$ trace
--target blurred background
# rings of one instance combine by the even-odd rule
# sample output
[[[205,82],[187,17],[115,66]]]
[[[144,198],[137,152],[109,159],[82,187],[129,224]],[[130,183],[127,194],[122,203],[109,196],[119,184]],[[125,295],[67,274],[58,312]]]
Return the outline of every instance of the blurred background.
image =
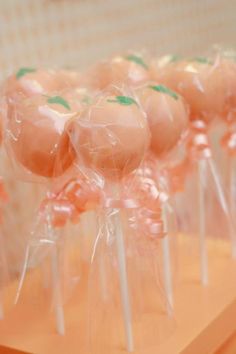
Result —
[[[0,0],[0,79],[17,67],[24,66],[74,66],[82,68],[96,60],[127,49],[146,49],[158,54],[169,53],[190,54],[206,52],[213,43],[225,46],[234,46],[236,32],[235,21],[235,0],[111,0]]]

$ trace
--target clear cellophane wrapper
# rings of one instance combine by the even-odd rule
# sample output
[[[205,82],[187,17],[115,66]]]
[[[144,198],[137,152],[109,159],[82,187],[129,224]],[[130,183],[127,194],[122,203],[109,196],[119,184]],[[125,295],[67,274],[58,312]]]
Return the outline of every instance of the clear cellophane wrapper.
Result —
[[[73,151],[68,150],[68,142],[67,135],[64,134],[66,122],[76,114],[81,108],[89,96],[86,89],[79,87],[79,73],[75,71],[35,68],[20,68],[7,79],[2,86],[1,93],[1,113],[3,129],[4,146],[10,158],[15,174],[16,179],[28,182],[47,184],[49,179],[61,176],[71,165],[75,157]]]
[[[106,90],[111,84],[115,87],[132,87],[132,89],[137,88],[148,82],[151,78],[150,75],[149,66],[150,56],[146,50],[142,50],[137,52],[133,51],[128,51],[124,53],[114,55],[111,57],[100,61],[94,65],[90,66],[81,76],[81,82],[85,87],[89,87],[94,90]]]
[[[96,226],[96,231],[91,238],[86,238],[89,245],[87,264],[87,272],[82,275],[86,278],[87,288],[81,288],[81,292],[87,291],[87,309],[83,329],[82,337],[86,338],[86,347],[89,353],[101,353],[110,352],[118,348],[127,349],[126,334],[121,291],[119,255],[117,243],[117,234],[121,227],[124,244],[124,251],[131,317],[131,326],[133,334],[134,350],[144,350],[155,346],[168,338],[174,329],[175,325],[172,309],[164,289],[162,252],[161,243],[165,234],[162,227],[161,211],[157,181],[145,175],[145,168],[139,166],[144,158],[140,157],[140,161],[133,172],[127,173],[134,158],[131,154],[121,169],[125,155],[123,143],[125,139],[121,132],[126,130],[126,122],[122,123],[122,114],[116,129],[116,122],[108,123],[105,118],[95,122],[93,109],[102,109],[108,103],[117,104],[118,108],[123,99],[125,106],[136,105],[134,96],[120,89],[117,97],[117,88],[113,88],[112,94],[103,93],[95,99],[95,106],[89,108],[78,117],[68,129],[73,144],[77,152],[79,175],[83,176],[92,186],[96,186],[101,192],[100,203],[94,215]],[[88,160],[92,157],[90,163],[95,168],[88,167]],[[146,134],[144,125],[142,133]],[[128,114],[127,119],[132,119]],[[143,151],[147,151],[145,145]]]
[[[186,157],[189,161],[189,170],[188,177],[185,182],[184,193],[177,195],[177,204],[179,211],[180,219],[180,223],[183,230],[188,233],[197,235],[199,231],[199,189],[201,185],[204,190],[205,212],[206,236],[225,238],[230,240],[232,231],[235,227],[228,201],[229,199],[229,191],[223,183],[224,173],[218,165],[218,161],[221,160],[222,153],[219,154],[219,143],[216,132],[217,128],[216,122],[221,119],[229,109],[229,104],[233,101],[232,92],[233,84],[231,78],[234,72],[234,63],[228,64],[225,58],[218,51],[208,56],[199,56],[187,58],[183,58],[176,56],[167,56],[156,62],[155,66],[154,75],[156,78],[181,94],[189,106],[190,114],[190,126],[186,143]],[[200,163],[205,165],[203,174],[199,178],[199,165]],[[193,207],[189,208],[192,199],[194,202]]]
[[[31,293],[30,298],[32,304],[39,304],[42,298],[48,299],[46,308],[52,309],[54,300],[54,292],[52,280],[52,254],[56,255],[57,270],[60,283],[60,294],[62,304],[67,301],[72,290],[77,283],[80,276],[80,252],[77,257],[73,256],[73,244],[77,242],[77,236],[82,233],[72,226],[69,233],[66,227],[66,219],[61,216],[60,212],[53,213],[54,209],[63,206],[67,211],[69,202],[54,200],[62,187],[73,175],[73,152],[69,151],[69,159],[65,162],[58,151],[67,150],[67,141],[62,142],[65,122],[73,116],[83,98],[88,96],[81,88],[77,92],[77,86],[69,85],[66,80],[63,84],[64,90],[55,92],[30,92],[28,95],[20,89],[12,92],[9,91],[9,81],[3,88],[4,95],[1,100],[1,115],[3,119],[4,135],[4,145],[9,157],[7,163],[9,172],[6,179],[10,192],[9,215],[11,221],[6,221],[6,233],[11,232],[11,242],[7,243],[7,256],[11,269],[11,273],[19,278],[15,299],[15,303],[22,302],[26,298],[24,291]],[[55,70],[43,70],[49,78],[49,83],[54,85],[57,75]],[[28,84],[41,89],[40,75],[39,83],[36,78],[27,79]],[[28,289],[29,279],[34,277],[38,280],[30,290]],[[13,233],[8,227],[10,223],[19,226]],[[59,226],[53,219],[54,213],[59,220]],[[16,80],[15,73],[9,80]],[[59,176],[65,171],[63,178]],[[13,219],[16,212],[17,218]],[[78,99],[78,106],[75,104]],[[79,220],[75,221],[79,224]]]

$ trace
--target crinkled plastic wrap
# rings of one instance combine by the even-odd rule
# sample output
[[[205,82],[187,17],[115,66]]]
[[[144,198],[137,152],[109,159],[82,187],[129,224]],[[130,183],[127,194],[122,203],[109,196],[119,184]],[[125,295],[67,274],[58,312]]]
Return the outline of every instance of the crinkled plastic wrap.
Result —
[[[69,144],[67,135],[64,134],[66,122],[76,113],[81,109],[82,101],[87,98],[86,90],[75,87],[78,82],[77,73],[67,71],[41,70],[43,69],[22,68],[8,79],[3,88],[3,97],[2,104],[5,144],[11,157],[17,173],[20,179],[31,181],[40,181],[40,178],[48,178],[57,177],[63,174],[71,165],[75,158],[74,151],[68,149]]]
[[[152,74],[158,81],[176,91],[183,96],[189,108],[191,125],[189,127],[186,147],[187,157],[191,166],[195,168],[194,181],[195,190],[204,189],[201,209],[205,210],[201,213],[199,207],[199,200],[197,199],[195,204],[198,212],[191,212],[186,209],[189,204],[188,200],[183,204],[187,213],[183,214],[185,220],[193,220],[189,224],[189,230],[199,233],[199,227],[202,227],[201,223],[205,223],[205,233],[216,235],[221,229],[221,236],[230,236],[232,243],[232,250],[234,255],[235,242],[232,234],[235,227],[231,215],[228,203],[228,195],[223,186],[221,174],[218,172],[209,139],[211,127],[215,125],[216,119],[220,119],[223,117],[228,120],[232,119],[233,111],[229,112],[229,105],[233,100],[232,90],[234,83],[232,79],[232,75],[234,71],[235,64],[228,59],[221,57],[218,52],[210,57],[196,57],[185,59],[175,56],[166,56],[152,63]],[[191,199],[192,187],[186,188],[184,198],[186,197]],[[215,218],[214,214],[218,216],[220,228],[214,223]],[[200,191],[196,199],[200,197]],[[196,215],[200,216],[196,219]]]
[[[93,89],[94,90],[103,90],[107,88],[111,85],[118,87],[137,87],[141,85],[150,80],[149,56],[144,52],[128,52],[121,55],[120,54],[99,62],[87,70],[82,76],[81,80],[84,85]]]
[[[90,96],[85,88],[78,87],[78,74],[73,72],[48,70],[37,70],[30,68],[23,68],[7,80],[3,89],[4,95],[1,104],[4,132],[4,144],[13,164],[16,178],[29,183],[35,182],[43,184],[48,192],[40,204],[34,206],[35,215],[28,227],[29,236],[16,298],[16,303],[19,299],[24,300],[23,290],[28,270],[37,266],[46,269],[42,282],[39,281],[32,291],[32,302],[44,292],[43,283],[49,284],[47,278],[51,279],[48,287],[52,293],[57,308],[63,305],[63,282],[67,284],[66,291],[70,288],[68,277],[68,265],[63,267],[69,248],[65,246],[67,239],[62,234],[62,228],[69,221],[79,223],[79,216],[86,209],[76,210],[71,200],[71,187],[73,180],[73,166],[76,156],[65,129],[66,123],[86,105]],[[77,261],[78,271],[69,282],[73,283],[75,277],[79,278],[79,267]],[[62,325],[59,331],[64,332]]]
[[[136,99],[128,90],[118,90],[113,88],[98,95],[92,104],[68,124],[67,128],[74,148],[78,155],[77,165],[80,174],[84,175],[92,185],[96,185],[101,190],[101,197],[97,217],[97,231],[92,245],[88,279],[88,302],[89,316],[85,330],[88,336],[88,350],[92,353],[110,352],[116,348],[121,347],[129,351],[133,350],[143,350],[156,344],[170,334],[174,327],[171,306],[168,302],[162,276],[161,241],[165,234],[161,214],[160,192],[154,178],[147,176],[143,165],[150,143],[150,132],[146,115]]]

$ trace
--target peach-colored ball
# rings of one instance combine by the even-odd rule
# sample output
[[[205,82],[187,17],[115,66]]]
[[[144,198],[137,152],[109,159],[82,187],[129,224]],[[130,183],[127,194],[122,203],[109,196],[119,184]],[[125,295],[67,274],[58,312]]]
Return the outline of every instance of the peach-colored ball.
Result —
[[[229,121],[229,122],[233,120],[235,121],[236,111],[236,63],[233,59],[221,57],[218,64],[220,67],[222,78],[223,83],[224,81],[225,88],[225,92],[226,100],[224,109],[224,113],[222,117]]]
[[[225,88],[224,81],[222,78],[221,70],[219,66],[207,61],[200,62],[197,60],[187,60],[183,61],[179,61],[170,63],[161,68],[157,68],[155,78],[158,82],[162,83],[179,93],[186,101],[189,105],[190,111],[190,119],[202,119],[208,122],[216,117],[220,116],[222,114],[225,102]]]
[[[140,164],[149,145],[150,139],[150,133],[145,115],[132,98],[124,96],[102,96],[100,99],[78,118],[69,124],[68,130],[75,149],[85,165],[97,171],[107,178],[115,179],[120,178],[136,169]]]
[[[15,97],[18,95],[23,96],[30,97],[37,94],[46,94],[52,92],[56,92],[64,90],[64,89],[73,88],[79,85],[79,75],[77,72],[66,70],[56,70],[32,69],[28,68],[19,69],[19,70],[16,74],[9,77],[5,84],[5,95],[9,98]]]
[[[181,98],[181,97],[171,90],[164,86],[160,85],[151,85],[139,90],[138,93],[142,107],[146,113],[151,133],[151,149],[158,158],[163,154],[169,152],[177,143],[188,124],[188,111],[186,105]]]
[[[63,96],[55,96],[47,97],[40,95],[36,95],[30,98],[26,98],[17,102],[15,106],[10,110],[7,121],[7,128],[8,136],[7,143],[14,158],[28,170],[37,175],[47,177],[57,177],[64,173],[70,166],[75,158],[75,153],[69,141],[68,135],[65,131],[65,125],[81,108],[80,102],[70,99],[70,94]]]
[[[150,78],[149,68],[148,67],[141,57],[129,55],[131,56],[124,56],[126,57],[118,56],[113,58],[109,61],[104,61],[99,63],[91,70],[85,75],[85,81],[87,85],[92,87],[96,89],[104,89],[110,85],[116,85],[121,86],[125,85],[132,86],[138,86],[148,81]]]

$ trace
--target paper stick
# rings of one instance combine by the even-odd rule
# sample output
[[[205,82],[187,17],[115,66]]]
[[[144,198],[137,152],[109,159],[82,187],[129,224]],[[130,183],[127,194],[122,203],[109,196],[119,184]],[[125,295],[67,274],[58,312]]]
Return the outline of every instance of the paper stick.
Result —
[[[229,226],[229,230],[231,242],[231,248],[232,256],[235,260],[236,258],[236,237],[234,225],[232,216],[234,212],[234,198],[235,192],[234,194],[235,186],[235,173],[233,163],[233,161],[231,157],[229,157],[228,162],[228,169],[227,174],[228,172],[229,194],[229,200],[227,205],[227,202],[226,197],[220,179],[214,163],[211,158],[209,161],[210,169],[214,180],[215,182],[219,200],[220,200],[221,206],[228,220]]]
[[[234,214],[235,216],[235,196],[236,180],[236,176],[233,161],[233,157],[229,157],[229,182],[229,210],[231,218]],[[236,236],[234,228],[231,223],[231,219],[230,221],[230,234],[232,245],[232,256],[235,260],[236,258]]]
[[[199,160],[198,163],[198,200],[199,232],[200,254],[200,265],[201,281],[204,286],[208,285],[208,258],[206,240],[206,212],[205,195],[206,173],[206,160]]]
[[[56,325],[58,334],[63,335],[65,334],[64,313],[62,299],[61,286],[59,267],[58,252],[58,247],[57,240],[55,237],[54,233],[54,229],[51,222],[51,212],[50,208],[48,208],[47,215],[47,222],[48,236],[51,242],[53,242],[52,246],[51,247],[50,259],[51,265],[52,287],[53,293],[53,302],[56,318]]]
[[[53,295],[54,301],[54,305],[56,317],[56,322],[57,330],[58,334],[63,335],[65,334],[64,313],[62,301],[61,291],[60,276],[58,264],[58,253],[57,244],[53,245],[52,244],[51,255],[51,263],[52,281]]]
[[[99,256],[99,269],[100,285],[102,297],[103,301],[106,302],[108,298],[108,293],[107,274],[105,264],[105,260],[103,256]],[[104,237],[106,237],[107,236],[103,234],[104,230],[104,213],[101,211],[99,211],[99,217],[96,218],[96,214],[94,213],[92,214],[94,221],[93,223],[96,225],[97,231],[96,229],[96,234],[98,234],[98,239],[100,239]],[[104,240],[103,239],[101,243],[102,251],[102,255],[104,251]]]
[[[116,245],[117,251],[118,265],[120,284],[121,297],[123,310],[124,321],[126,336],[127,345],[127,349],[129,352],[133,352],[134,348],[133,340],[132,323],[131,309],[130,304],[127,273],[126,265],[125,248],[123,236],[123,232],[122,228],[120,210],[118,210],[114,217],[116,237]],[[119,186],[114,186],[115,196],[119,198]]]
[[[168,234],[166,234],[164,238],[162,240],[163,263],[163,264],[164,285],[167,296],[168,303],[168,307],[167,309],[168,315],[172,315],[173,301],[173,296],[172,277],[171,266],[170,255],[170,251],[169,238]],[[164,231],[167,233],[168,231],[167,209],[166,205],[163,205],[162,210],[162,215],[164,226]]]

